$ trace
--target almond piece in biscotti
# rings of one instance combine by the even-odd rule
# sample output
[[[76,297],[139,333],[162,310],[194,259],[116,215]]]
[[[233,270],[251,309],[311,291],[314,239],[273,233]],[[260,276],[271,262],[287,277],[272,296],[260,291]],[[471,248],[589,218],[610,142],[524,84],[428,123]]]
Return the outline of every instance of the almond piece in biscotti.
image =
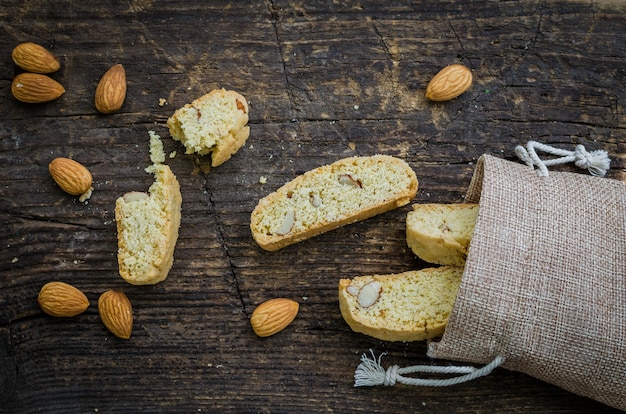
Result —
[[[372,281],[361,288],[358,293],[357,300],[360,306],[364,308],[368,308],[375,304],[378,300],[380,296],[382,288],[382,284],[378,281]]]

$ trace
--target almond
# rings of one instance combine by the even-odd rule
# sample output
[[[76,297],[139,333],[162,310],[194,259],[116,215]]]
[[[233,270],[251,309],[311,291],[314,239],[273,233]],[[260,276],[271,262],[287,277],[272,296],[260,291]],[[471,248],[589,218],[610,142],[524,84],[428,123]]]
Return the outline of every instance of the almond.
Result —
[[[51,101],[59,98],[65,91],[64,87],[59,83],[46,75],[34,73],[20,73],[12,80],[11,90],[14,97],[18,100],[27,103],[42,103]]]
[[[289,233],[293,227],[295,223],[295,213],[293,210],[289,210],[286,214],[284,218],[280,228],[276,231],[276,234],[281,235],[285,235]]]
[[[132,306],[130,301],[124,293],[118,290],[110,290],[103,293],[98,300],[98,308],[101,319],[106,328],[116,336],[123,339],[129,339],[132,332],[133,323]]]
[[[379,300],[382,289],[382,285],[379,281],[375,280],[365,285],[360,289],[358,293],[357,300],[359,305],[364,308],[368,308],[375,304]]]
[[[297,314],[299,309],[299,303],[292,300],[284,298],[275,298],[267,301],[258,306],[253,312],[250,319],[251,326],[256,334],[261,337],[265,337],[273,335],[279,332],[289,325],[293,321]]]
[[[432,78],[426,89],[426,98],[435,101],[446,101],[457,97],[466,91],[471,87],[473,78],[470,70],[465,66],[458,64],[453,64],[444,68]]]
[[[124,201],[127,203],[135,202],[144,200],[149,198],[149,195],[144,192],[132,191],[124,194],[123,197]]]
[[[86,296],[77,288],[69,284],[62,282],[49,282],[42,287],[38,296],[38,302],[41,308],[46,314],[57,317],[72,317],[82,313],[88,308],[89,302]]]
[[[79,201],[83,202],[91,196],[93,190],[92,183],[92,176],[88,169],[78,162],[68,158],[64,158],[60,157],[53,160],[49,165],[49,171],[52,177],[62,190],[72,195],[79,195]]]
[[[59,61],[52,53],[42,46],[31,42],[25,42],[27,43],[22,43],[15,47],[12,53],[12,58],[15,64],[24,70],[30,72],[42,74],[51,73],[57,71],[60,67]]]
[[[97,86],[95,94],[95,105],[97,110],[104,114],[111,114],[117,112],[123,104],[125,99],[127,87],[125,68],[120,64],[116,64],[109,69],[101,78]]]
[[[362,183],[359,179],[355,179],[349,174],[341,174],[338,178],[339,183],[357,188],[362,188]]]

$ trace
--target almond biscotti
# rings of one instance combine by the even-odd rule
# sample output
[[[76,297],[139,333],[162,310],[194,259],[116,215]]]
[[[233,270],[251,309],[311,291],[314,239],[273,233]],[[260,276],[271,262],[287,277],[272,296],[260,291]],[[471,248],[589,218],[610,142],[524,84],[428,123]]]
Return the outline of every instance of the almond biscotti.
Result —
[[[243,146],[250,134],[250,129],[248,125],[248,103],[242,95],[232,90],[217,89],[176,110],[167,122],[172,138],[181,142],[186,148],[186,154],[196,153],[200,155],[211,154],[213,167],[217,167],[226,161]]]
[[[407,214],[406,223],[406,240],[413,253],[426,262],[434,264],[464,266],[468,252],[478,212],[478,204],[415,204],[412,211]]]
[[[341,279],[339,283],[339,303],[342,316],[352,330],[379,339],[389,341],[416,341],[434,338],[440,336],[447,325],[461,281],[463,271],[463,267],[442,266],[396,274],[361,276],[350,279]]]
[[[128,282],[135,285],[155,284],[164,280],[167,276],[173,264],[173,256],[181,220],[181,210],[182,198],[179,184],[169,166],[159,163],[165,159],[161,142],[158,136],[151,132],[151,158],[154,164],[146,168],[146,172],[154,174],[155,180],[147,192],[129,192],[116,200],[115,211],[118,241],[118,262],[120,275]]]
[[[351,157],[306,172],[260,200],[252,213],[250,226],[254,240],[265,250],[274,251],[350,223],[356,222],[407,204],[416,196],[418,181],[414,171],[401,159],[385,155]]]

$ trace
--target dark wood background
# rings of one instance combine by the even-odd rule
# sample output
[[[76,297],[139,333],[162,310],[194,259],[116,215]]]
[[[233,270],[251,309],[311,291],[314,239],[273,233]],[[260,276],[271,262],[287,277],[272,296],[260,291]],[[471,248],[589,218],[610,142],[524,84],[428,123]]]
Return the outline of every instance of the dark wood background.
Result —
[[[362,352],[387,352],[383,365],[446,364],[426,358],[425,343],[388,343],[351,332],[340,315],[336,295],[338,278],[426,267],[406,247],[403,224],[410,205],[272,253],[259,250],[248,231],[249,215],[259,199],[306,170],[352,155],[390,154],[408,161],[421,180],[416,202],[461,203],[478,157],[485,152],[514,160],[514,147],[533,139],[571,150],[578,142],[591,149],[606,149],[613,160],[609,178],[626,180],[626,88],[626,3],[621,1],[467,1],[337,1],[263,0],[239,2],[215,1],[1,1],[0,10],[0,413],[188,413],[211,412],[256,413],[404,413],[611,413],[615,410],[516,372],[499,369],[483,379],[449,388],[378,387],[353,388],[353,374]],[[117,273],[114,204],[117,197],[130,190],[146,191],[153,178],[142,170],[149,164],[148,130],[161,134],[167,151],[178,154],[167,161],[180,181],[183,197],[182,222],[173,268],[167,280],[155,286],[130,286]],[[184,155],[184,147],[171,140],[165,122],[175,109],[219,86],[239,91],[249,100],[251,135],[245,147],[223,166],[211,169],[209,158]],[[10,82],[19,71],[10,58],[14,45],[29,40],[50,48],[61,60],[61,70],[53,75],[68,91],[56,102],[32,106],[18,102],[10,94]],[[38,308],[36,297],[43,283],[55,280],[70,282],[86,293],[92,305],[84,314],[66,321],[49,317]],[[260,302],[275,297],[289,297],[301,303],[299,316],[286,330],[270,338],[256,338],[249,325],[249,315]],[[111,288],[121,288],[133,302],[135,323],[131,340],[115,339],[100,323],[96,305],[99,294]],[[92,170],[95,192],[86,205],[59,190],[48,174],[47,164],[57,156],[71,156]],[[441,68],[456,61],[470,67],[476,79],[471,90],[450,103],[434,104],[424,99],[426,83]],[[123,63],[128,76],[128,95],[120,114],[98,115],[92,98],[100,76],[114,63]]]

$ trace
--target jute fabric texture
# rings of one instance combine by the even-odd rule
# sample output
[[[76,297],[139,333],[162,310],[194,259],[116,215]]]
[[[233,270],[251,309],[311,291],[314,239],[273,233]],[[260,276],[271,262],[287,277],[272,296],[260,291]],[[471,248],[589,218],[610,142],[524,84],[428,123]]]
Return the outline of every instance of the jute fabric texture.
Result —
[[[477,363],[489,363],[497,357],[506,358],[503,367],[525,373],[574,393],[594,399],[621,410],[626,410],[626,184],[620,181],[574,173],[552,172],[546,177],[540,177],[528,166],[485,155],[479,161],[466,198],[467,202],[481,204],[462,281],[449,323],[441,340],[430,344],[429,355],[436,358]]]

